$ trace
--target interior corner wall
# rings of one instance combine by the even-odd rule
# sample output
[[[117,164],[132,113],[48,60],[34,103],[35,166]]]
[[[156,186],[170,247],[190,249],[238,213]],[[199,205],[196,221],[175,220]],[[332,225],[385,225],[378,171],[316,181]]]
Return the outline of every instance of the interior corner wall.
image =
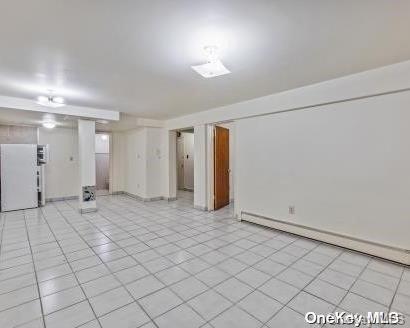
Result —
[[[112,161],[112,174],[111,181],[112,185],[111,188],[113,193],[125,191],[125,159],[126,153],[125,149],[126,145],[125,140],[125,132],[113,132],[111,135],[111,143],[112,147],[111,151]]]
[[[45,145],[49,145],[49,161],[45,166],[46,195],[46,199],[70,197],[78,197],[79,176],[78,153],[78,136],[77,129],[61,128],[47,129],[43,128],[39,128],[39,144]]]
[[[324,230],[389,246],[410,250],[410,222],[409,218],[410,208],[410,143],[410,112],[408,108],[410,101],[410,91],[395,93],[322,106],[312,109],[298,110],[239,120],[236,123],[236,181],[235,210],[238,214],[244,211],[309,227]],[[289,206],[294,206],[295,214],[289,214]]]
[[[146,198],[146,132],[143,127],[124,132],[124,191],[131,194],[139,197]]]
[[[164,133],[169,131],[161,128],[141,127],[123,132],[115,132],[112,134],[113,174],[113,192],[118,192],[123,191],[135,196],[145,199],[159,198],[163,196],[163,185],[162,181],[163,173]]]
[[[166,129],[161,129],[162,141],[162,153],[161,160],[162,164],[161,168],[162,196],[166,199],[174,199],[176,196],[177,185],[176,160],[176,131],[169,131]]]

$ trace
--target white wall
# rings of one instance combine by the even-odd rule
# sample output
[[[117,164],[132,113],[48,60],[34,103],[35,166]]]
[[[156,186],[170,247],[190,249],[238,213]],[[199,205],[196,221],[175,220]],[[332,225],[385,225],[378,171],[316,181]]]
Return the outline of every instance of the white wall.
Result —
[[[104,154],[108,154],[109,152],[109,138],[108,134],[96,134],[95,137],[95,152],[97,153]],[[106,136],[106,138],[104,141],[103,136]]]
[[[39,128],[39,144],[49,144],[49,163],[45,166],[46,189],[46,199],[53,198],[78,196],[79,177],[78,154],[78,140],[77,129],[58,128],[52,129]]]
[[[177,183],[176,150],[176,131],[169,131],[165,129],[161,129],[162,141],[161,176],[161,180],[162,190],[161,195],[167,199],[172,199],[176,198]]]
[[[165,188],[163,183],[164,171],[164,163],[163,154],[166,153],[168,158],[169,149],[165,147],[165,140],[164,133],[169,134],[169,131],[161,128],[143,127],[123,132],[115,132],[112,136],[113,140],[112,143],[113,147],[112,152],[113,192],[124,191],[143,198],[155,198],[163,196]]]
[[[237,152],[236,171],[236,212],[245,211],[388,245],[409,249],[410,214],[410,176],[409,171],[410,163],[409,130],[410,114],[410,92],[406,92],[324,106],[315,110],[301,110],[242,120],[236,123]],[[295,206],[296,215],[289,215],[288,206]]]
[[[162,196],[162,180],[161,182],[162,160],[161,158],[163,154],[162,133],[161,128],[144,128],[146,135],[146,198],[156,198]]]
[[[126,150],[125,133],[121,132],[113,132],[111,135],[112,143],[111,141],[112,147],[112,174],[111,178],[112,190],[113,193],[118,192],[125,191],[125,165],[126,167],[125,158]]]
[[[124,140],[125,144],[124,163],[125,163],[124,170],[124,191],[145,198],[146,196],[146,131],[142,128],[126,131]]]
[[[408,167],[409,153],[408,141],[409,137],[403,126],[408,120],[408,114],[405,110],[409,103],[410,75],[410,61],[396,64],[308,86],[168,120],[165,125],[169,129],[180,129],[192,126],[202,126],[234,120],[237,125],[234,144],[234,161],[236,165],[235,188],[235,213],[243,210],[304,225],[328,230],[362,239],[374,240],[373,244],[317,233],[309,236],[410,264],[410,256],[397,249],[376,245],[384,244],[410,249],[408,191],[409,176],[403,167]],[[199,189],[197,198],[202,199],[201,191],[206,190],[199,175],[194,186]],[[304,229],[281,225],[281,229],[304,234]],[[289,204],[296,206],[296,215],[289,218],[288,211]],[[254,221],[275,227],[272,221],[260,219]],[[195,151],[202,154],[202,144],[196,144]],[[346,127],[343,131],[339,130],[341,125]]]

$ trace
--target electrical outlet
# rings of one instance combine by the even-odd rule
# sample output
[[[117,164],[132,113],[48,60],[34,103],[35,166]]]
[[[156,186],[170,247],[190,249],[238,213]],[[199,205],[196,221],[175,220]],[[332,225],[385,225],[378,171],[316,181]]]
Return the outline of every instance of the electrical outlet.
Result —
[[[290,215],[294,215],[295,213],[295,206],[291,205],[289,207],[289,213]]]

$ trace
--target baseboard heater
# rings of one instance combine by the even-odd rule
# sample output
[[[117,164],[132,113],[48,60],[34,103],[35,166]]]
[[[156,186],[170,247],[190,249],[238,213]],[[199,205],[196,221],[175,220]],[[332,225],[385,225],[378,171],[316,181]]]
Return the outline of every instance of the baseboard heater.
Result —
[[[358,238],[334,232],[324,230],[278,219],[271,218],[257,214],[241,211],[240,219],[245,221],[257,224],[298,235],[319,241],[361,252],[392,261],[407,265],[410,265],[410,250],[394,246],[387,245],[376,242]]]

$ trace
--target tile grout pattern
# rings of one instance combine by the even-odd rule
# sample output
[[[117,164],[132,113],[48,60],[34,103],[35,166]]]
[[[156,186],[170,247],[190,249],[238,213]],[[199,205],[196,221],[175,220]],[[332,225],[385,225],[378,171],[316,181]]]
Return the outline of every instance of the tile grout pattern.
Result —
[[[2,213],[0,221],[0,327],[81,327],[85,328],[132,327],[224,328],[229,327],[312,327],[304,322],[304,312],[328,313],[337,309],[354,312],[397,310],[406,314],[410,321],[410,269],[393,263],[282,232],[235,220],[229,207],[212,213],[202,212],[193,208],[192,192],[180,192],[176,202],[161,201],[145,203],[122,195],[99,197],[98,202],[99,212],[80,216],[76,208],[77,201],[66,201],[51,203],[40,209]]]

